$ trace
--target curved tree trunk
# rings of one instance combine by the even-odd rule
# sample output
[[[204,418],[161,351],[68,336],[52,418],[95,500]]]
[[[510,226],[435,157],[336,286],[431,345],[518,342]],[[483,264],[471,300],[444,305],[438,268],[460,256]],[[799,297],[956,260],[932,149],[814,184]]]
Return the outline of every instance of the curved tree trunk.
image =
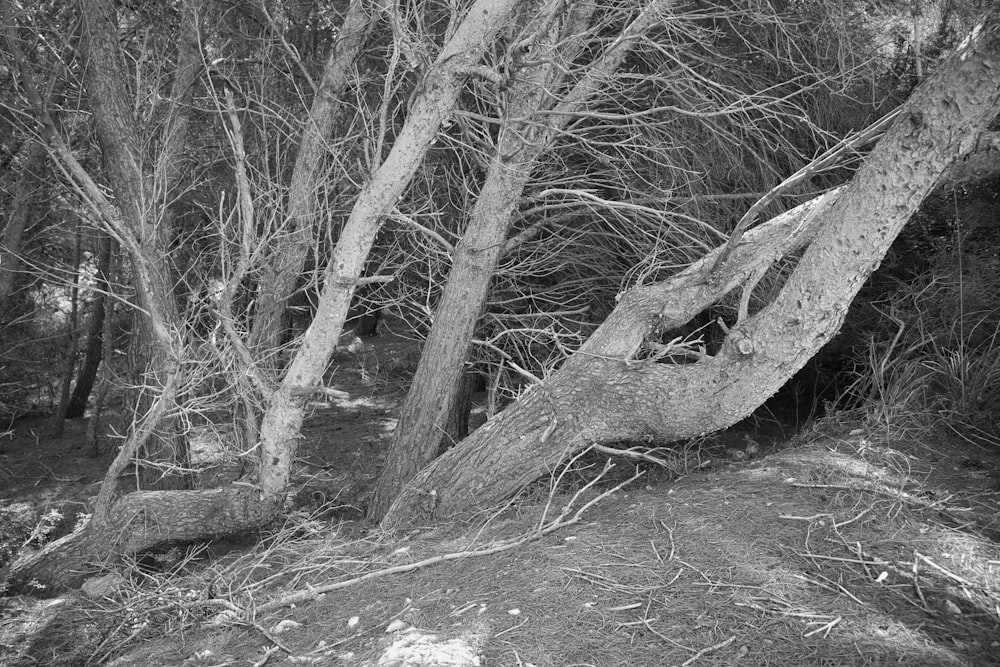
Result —
[[[544,7],[523,32],[535,35],[532,63],[515,72],[495,152],[484,186],[476,201],[468,227],[455,250],[448,279],[410,389],[405,399],[383,471],[367,515],[375,521],[383,516],[405,483],[438,455],[461,390],[461,380],[470,342],[488,295],[490,282],[500,257],[518,204],[539,156],[550,146],[569,116],[563,115],[577,110],[598,92],[601,83],[615,72],[640,36],[663,17],[674,0],[655,0],[647,4],[607,51],[597,59],[561,102],[553,96],[565,86],[566,72],[585,45],[581,36],[587,29],[595,5],[586,2],[573,10],[569,4],[559,22]]]
[[[849,185],[820,197],[753,230],[716,266],[722,248],[666,282],[628,291],[607,321],[544,385],[535,387],[467,439],[425,468],[403,491],[384,518],[385,526],[417,521],[497,503],[556,466],[564,458],[596,442],[636,438],[674,440],[718,430],[741,420],[772,395],[837,333],[851,302],[909,218],[954,160],[969,152],[1000,108],[1000,17],[995,12],[915,93]],[[656,356],[641,358],[646,338],[676,328],[780,257],[807,243],[808,247],[778,296],[763,310],[734,324],[716,356],[699,355],[693,363],[660,363]]]
[[[103,565],[125,554],[130,554],[169,541],[186,541],[210,538],[252,529],[261,525],[273,515],[273,510],[262,503],[259,493],[250,487],[232,487],[185,492],[155,491],[127,494],[112,502],[107,518],[101,519],[95,515],[83,530],[56,541],[15,564],[9,582],[12,590],[41,595],[54,594],[65,588],[78,588],[87,578],[101,571]]]

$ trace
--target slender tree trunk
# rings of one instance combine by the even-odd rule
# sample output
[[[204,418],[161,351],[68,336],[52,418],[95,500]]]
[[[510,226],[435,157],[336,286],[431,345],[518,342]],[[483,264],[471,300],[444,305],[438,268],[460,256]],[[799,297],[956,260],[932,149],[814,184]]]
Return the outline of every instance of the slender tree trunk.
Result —
[[[647,4],[621,35],[559,103],[553,97],[564,85],[565,73],[584,45],[579,37],[587,28],[594,5],[584,2],[576,11],[567,7],[562,18],[545,26],[531,22],[525,32],[536,35],[534,63],[515,72],[496,150],[485,183],[474,206],[468,226],[454,253],[449,276],[412,384],[403,405],[386,462],[369,509],[369,518],[376,520],[382,517],[405,483],[437,456],[452,419],[452,409],[459,404],[463,370],[472,336],[487,299],[490,283],[512,222],[513,215],[540,154],[547,149],[565,123],[566,115],[542,114],[553,109],[564,114],[577,110],[599,91],[599,85],[616,71],[638,38],[660,19],[672,2],[658,0]],[[538,11],[542,21],[552,21],[546,7]]]
[[[84,360],[77,375],[72,394],[69,399],[66,415],[66,419],[77,419],[84,416],[90,395],[97,377],[103,355],[104,341],[103,333],[107,307],[110,303],[110,274],[112,247],[112,240],[105,234],[99,232],[97,271],[97,285],[99,292],[92,299]]]
[[[272,355],[278,348],[283,330],[283,315],[288,301],[302,272],[308,252],[312,248],[318,208],[318,194],[325,159],[329,152],[331,135],[344,110],[343,98],[358,58],[374,24],[374,16],[366,12],[363,0],[352,0],[342,22],[338,41],[328,57],[321,82],[315,96],[302,134],[289,188],[286,206],[286,230],[276,236],[272,253],[260,276],[251,335],[251,348],[261,356]]]
[[[108,394],[112,385],[113,373],[111,363],[116,322],[112,286],[118,267],[116,246],[113,240],[107,237],[108,262],[104,280],[106,288],[103,297],[103,323],[101,335],[102,345],[100,356],[102,362],[98,372],[97,389],[86,431],[86,446],[93,458],[101,455],[99,437],[103,412]]]
[[[383,521],[388,527],[495,504],[554,467],[564,458],[596,442],[642,438],[670,441],[718,430],[739,421],[770,397],[838,331],[851,302],[918,205],[955,160],[972,149],[977,138],[1000,111],[997,60],[1000,56],[1000,16],[993,12],[983,29],[978,30],[921,85],[850,183],[751,231],[717,267],[720,249],[665,283],[629,290],[609,318],[560,369],[471,436],[420,472],[397,498]],[[703,309],[777,259],[808,242],[808,247],[778,296],[761,311],[733,325],[716,356],[694,355],[692,363],[662,363],[671,359],[642,355],[646,337],[680,327]]]
[[[438,132],[441,123],[451,111],[466,80],[507,19],[518,0],[479,0],[473,4],[449,41],[424,76],[420,94],[415,101],[387,157],[359,194],[326,270],[318,308],[289,367],[279,390],[273,394],[261,427],[262,455],[268,464],[262,469],[260,484],[266,494],[278,494],[286,485],[304,413],[304,398],[320,380],[344,326],[351,302],[367,257],[383,219],[405,190]]]

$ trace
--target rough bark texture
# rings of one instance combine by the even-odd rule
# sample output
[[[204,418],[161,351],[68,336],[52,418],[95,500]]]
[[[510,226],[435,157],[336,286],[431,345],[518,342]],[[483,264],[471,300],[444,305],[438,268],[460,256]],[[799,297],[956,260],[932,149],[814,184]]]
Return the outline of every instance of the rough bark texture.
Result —
[[[138,132],[139,124],[132,111],[124,62],[119,48],[117,15],[109,3],[99,0],[81,0],[84,27],[82,43],[86,64],[85,81],[107,173],[124,227],[133,240],[130,250],[138,308],[129,355],[137,388],[136,413],[144,414],[180,355],[182,324],[173,291],[175,272],[170,259],[171,208],[168,203],[181,169],[181,152],[186,141],[192,82],[197,73],[198,51],[196,20],[189,3],[185,2],[178,46],[178,65],[172,93],[174,103],[164,131],[161,153],[157,156],[156,173],[148,168]],[[165,423],[143,446],[141,459],[170,467],[187,462],[185,444],[171,423]],[[142,481],[147,488],[184,488],[187,484],[183,475],[166,474],[156,465],[142,467]]]
[[[541,386],[537,386],[471,436],[422,471],[401,493],[383,521],[387,525],[421,521],[499,502],[555,466],[567,456],[596,442],[647,437],[670,441],[721,429],[741,420],[773,394],[838,331],[852,299],[879,263],[899,231],[952,162],[973,149],[976,140],[1000,109],[1000,23],[995,14],[913,94],[902,113],[849,184],[761,226],[745,236],[723,265],[710,272],[719,250],[669,281],[628,291],[616,309],[585,345]],[[686,364],[664,363],[635,357],[647,336],[676,328],[775,259],[808,242],[808,248],[778,296],[763,310],[734,325],[717,355]]]
[[[282,317],[288,300],[302,271],[308,253],[313,244],[315,220],[318,206],[317,197],[324,160],[329,151],[329,139],[343,109],[342,97],[350,80],[350,75],[374,23],[374,17],[366,13],[361,0],[353,0],[342,22],[339,39],[329,56],[302,135],[288,191],[286,217],[287,231],[276,237],[272,254],[261,272],[251,335],[251,348],[261,354],[268,354],[277,349],[282,332]]]
[[[77,588],[87,578],[101,571],[101,565],[121,555],[135,552],[168,541],[185,541],[209,538],[255,528],[274,515],[273,509],[262,504],[259,493],[248,487],[228,487],[216,489],[184,492],[152,491],[128,494],[115,501],[110,508],[107,520],[92,519],[86,526],[15,563],[9,581],[12,590],[37,594],[53,594],[64,588]]]
[[[542,11],[541,26],[531,22],[524,32],[538,36],[532,47],[532,62],[515,72],[496,148],[487,177],[472,212],[470,222],[454,252],[451,270],[413,381],[402,408],[392,444],[369,511],[369,519],[381,519],[404,484],[438,455],[452,419],[452,411],[459,403],[464,366],[472,336],[487,299],[490,282],[503,249],[516,209],[539,156],[549,147],[568,118],[550,111],[568,113],[579,109],[617,69],[637,39],[660,18],[672,2],[658,1],[647,4],[614,45],[600,57],[560,102],[556,95],[565,85],[567,70],[585,44],[580,36],[587,29],[594,7],[590,2],[573,9],[568,4],[561,21]]]

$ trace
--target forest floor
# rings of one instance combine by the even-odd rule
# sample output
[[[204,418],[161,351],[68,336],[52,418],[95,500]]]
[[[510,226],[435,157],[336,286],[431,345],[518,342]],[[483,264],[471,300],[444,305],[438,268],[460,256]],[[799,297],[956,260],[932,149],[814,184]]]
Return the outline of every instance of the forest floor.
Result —
[[[412,343],[384,337],[340,359],[339,388],[352,397],[317,409],[307,428],[297,477],[296,512],[256,540],[174,550],[118,569],[105,596],[72,595],[46,600],[22,597],[0,598],[0,665],[226,666],[231,665],[513,666],[710,665],[1000,665],[1000,452],[958,438],[876,429],[851,412],[831,415],[793,435],[761,419],[684,451],[685,469],[647,469],[643,477],[615,491],[636,469],[627,459],[592,486],[604,462],[594,454],[577,462],[556,486],[545,480],[491,514],[389,536],[360,521],[414,356]],[[46,438],[43,422],[28,420],[0,442],[0,506],[22,503],[79,512],[96,491],[107,461],[88,457],[81,447],[84,423],[74,423],[60,439]]]

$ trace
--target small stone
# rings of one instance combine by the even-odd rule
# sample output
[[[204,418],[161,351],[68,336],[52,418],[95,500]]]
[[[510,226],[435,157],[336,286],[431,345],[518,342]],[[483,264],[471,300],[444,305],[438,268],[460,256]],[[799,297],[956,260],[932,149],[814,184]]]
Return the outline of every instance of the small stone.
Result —
[[[271,628],[271,632],[275,634],[281,634],[293,629],[300,628],[302,624],[293,620],[288,619],[284,619]]]
[[[396,619],[389,623],[385,630],[385,633],[389,634],[402,631],[408,628],[409,624],[399,619]]]

